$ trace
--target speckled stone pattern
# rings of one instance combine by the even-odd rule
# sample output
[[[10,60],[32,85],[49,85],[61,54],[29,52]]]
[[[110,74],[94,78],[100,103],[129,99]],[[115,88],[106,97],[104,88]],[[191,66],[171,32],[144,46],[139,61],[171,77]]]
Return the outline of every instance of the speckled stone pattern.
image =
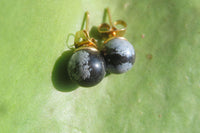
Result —
[[[71,80],[76,81],[79,85],[87,87],[89,87],[93,86],[97,84],[102,80],[105,75],[105,62],[103,58],[98,51],[94,51],[87,49],[81,49],[83,50],[76,51],[72,56],[69,61],[68,68],[68,72],[71,79]]]
[[[118,74],[123,73],[131,69],[135,61],[135,52],[133,47],[129,41],[119,38],[115,38],[111,40],[110,40],[106,43],[105,43],[103,48],[102,51],[102,55],[103,55],[106,62],[106,70],[111,73],[115,73]]]

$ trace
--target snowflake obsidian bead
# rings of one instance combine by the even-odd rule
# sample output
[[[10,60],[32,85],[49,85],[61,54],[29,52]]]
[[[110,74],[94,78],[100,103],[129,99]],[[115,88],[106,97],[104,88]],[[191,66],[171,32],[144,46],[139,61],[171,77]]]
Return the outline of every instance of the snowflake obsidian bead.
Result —
[[[110,14],[110,10],[107,8],[105,13],[107,13],[109,18],[109,24],[105,23],[102,23],[98,28],[99,33],[102,35],[102,38],[104,41],[102,48],[102,54],[104,57],[106,64],[107,72],[117,74],[124,73],[131,69],[135,61],[135,51],[131,43],[126,40],[123,36],[125,33],[127,25],[125,21],[121,20],[118,20],[113,23],[112,22],[111,16]],[[115,26],[119,26],[124,28],[118,28]]]
[[[68,74],[71,79],[72,80],[76,82],[80,85],[85,87],[89,87],[97,85],[104,77],[106,72],[105,71],[105,62],[103,58],[98,50],[96,45],[96,41],[94,38],[90,38],[88,30],[89,13],[87,12],[86,11],[85,16],[83,22],[85,21],[86,25],[86,29],[85,30],[81,30],[77,32],[76,33],[74,41],[75,50],[68,63]]]
[[[119,38],[114,38],[106,42],[103,47],[102,52],[103,55],[106,63],[106,67],[107,71],[111,73],[115,73],[118,74],[123,73],[131,69],[135,61],[135,51],[133,47],[130,42],[129,42],[125,39],[121,37],[117,37]]]
[[[100,54],[97,50],[83,49],[76,51],[72,56],[69,62],[68,67],[68,72],[71,79],[71,80],[75,81],[80,85],[85,87],[89,87],[93,86],[97,84],[104,78],[105,74],[105,64],[104,60]]]

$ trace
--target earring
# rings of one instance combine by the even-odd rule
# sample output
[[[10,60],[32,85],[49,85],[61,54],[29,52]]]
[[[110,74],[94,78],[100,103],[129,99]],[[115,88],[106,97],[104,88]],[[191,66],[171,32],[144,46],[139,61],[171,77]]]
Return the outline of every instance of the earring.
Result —
[[[81,30],[77,32],[76,33],[74,42],[75,50],[69,61],[68,66],[68,73],[71,80],[75,81],[80,85],[85,87],[89,87],[93,86],[97,84],[102,80],[105,75],[105,62],[103,58],[100,54],[100,53],[97,49],[96,42],[94,39],[89,37],[88,28],[89,14],[87,11],[84,18],[82,27],[83,27],[85,22],[86,24],[86,28],[85,30]]]
[[[123,20],[118,20],[114,22],[114,26],[111,19],[110,11],[107,7],[105,14],[107,13],[109,18],[109,22],[110,24],[105,23],[101,24],[98,28],[98,30],[102,36],[104,43],[101,50],[102,54],[104,57],[106,64],[106,68],[108,72],[118,74],[123,73],[131,69],[135,61],[135,51],[133,47],[130,42],[128,42],[126,38],[122,37],[125,33],[127,25],[126,22],[122,21]],[[115,26],[120,25],[124,27],[125,28],[119,29],[115,28],[117,27]]]

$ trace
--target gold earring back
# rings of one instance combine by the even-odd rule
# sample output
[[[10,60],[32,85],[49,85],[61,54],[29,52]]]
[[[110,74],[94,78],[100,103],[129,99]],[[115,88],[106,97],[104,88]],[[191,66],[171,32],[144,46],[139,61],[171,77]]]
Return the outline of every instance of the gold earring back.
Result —
[[[112,20],[109,8],[106,9],[104,14],[106,15],[106,14],[108,15],[109,23],[110,24],[106,23],[101,23],[103,24],[99,25],[98,30],[99,32],[102,36],[103,40],[106,40],[106,42],[116,37],[123,39],[126,39],[124,38],[123,37],[124,33],[125,34],[127,26],[126,22],[122,20],[118,20],[113,23],[112,24]],[[115,27],[119,25],[123,27],[124,28],[117,28]]]
[[[96,40],[94,38],[90,38],[89,33],[89,12],[86,12],[83,20],[82,26],[80,31],[76,32],[75,36],[74,43],[76,50],[74,51],[77,51],[83,49],[90,49],[94,51],[97,51]],[[84,29],[83,30],[84,25],[84,23],[86,28]]]

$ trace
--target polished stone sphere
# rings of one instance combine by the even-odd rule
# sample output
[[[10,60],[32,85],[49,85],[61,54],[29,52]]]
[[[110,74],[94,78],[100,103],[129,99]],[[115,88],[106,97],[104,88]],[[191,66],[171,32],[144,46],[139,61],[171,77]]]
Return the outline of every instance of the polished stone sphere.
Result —
[[[131,69],[135,61],[135,52],[133,46],[132,47],[131,43],[124,39],[120,38],[114,38],[105,43],[102,49],[102,54],[105,60],[106,64],[106,68],[107,72],[118,74],[126,72]]]
[[[89,49],[83,49],[75,52],[70,59],[68,65],[68,73],[71,79],[71,80],[75,81],[80,85],[85,87],[89,87],[94,86],[100,82],[104,77],[106,72],[105,71],[105,62],[103,58],[98,51],[94,51]]]

